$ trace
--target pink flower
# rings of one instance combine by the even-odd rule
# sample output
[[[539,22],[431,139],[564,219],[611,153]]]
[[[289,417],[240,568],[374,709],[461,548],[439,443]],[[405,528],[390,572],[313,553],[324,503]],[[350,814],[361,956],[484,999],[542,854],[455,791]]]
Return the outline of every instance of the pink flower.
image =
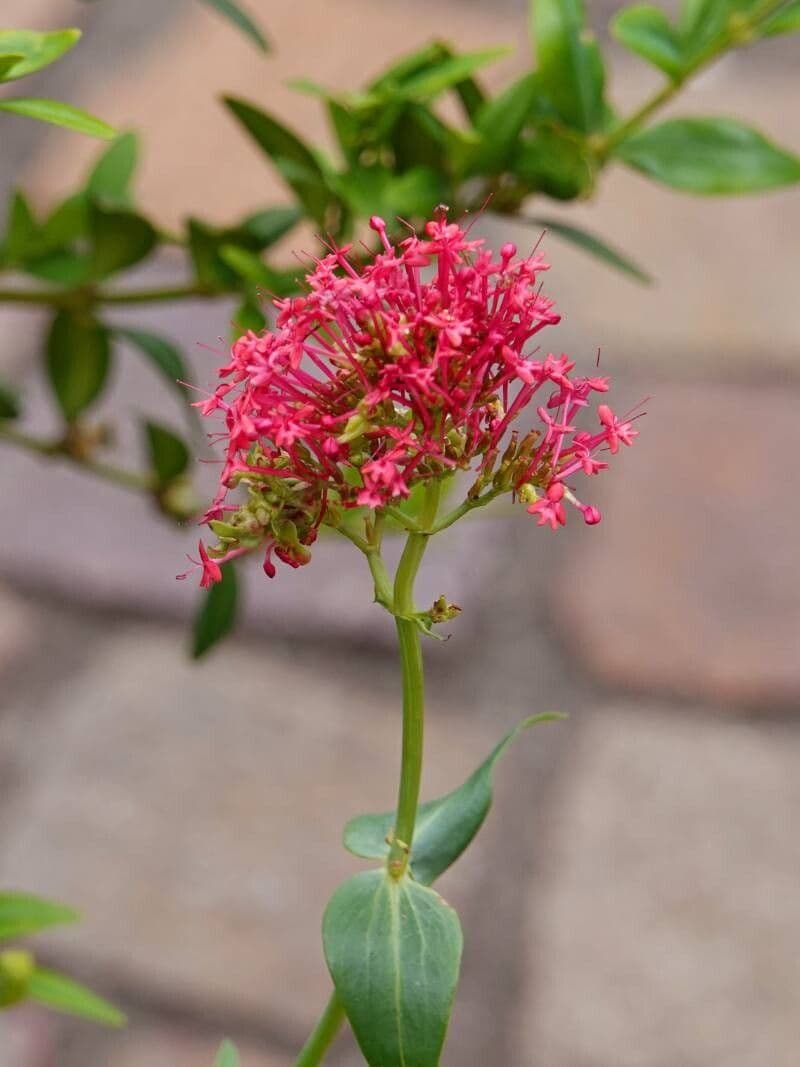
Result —
[[[530,513],[555,530],[566,522],[568,502],[579,509],[590,526],[599,521],[600,511],[577,500],[570,484],[576,474],[596,474],[608,465],[600,457],[632,443],[637,431],[603,404],[598,406],[599,432],[578,429],[577,418],[596,395],[609,389],[607,377],[571,377],[575,364],[565,355],[531,355],[531,341],[541,330],[560,321],[551,301],[541,294],[539,275],[548,267],[538,255],[518,260],[515,245],[503,245],[498,258],[441,211],[425,225],[424,236],[411,235],[392,246],[381,218],[370,219],[382,249],[359,269],[348,258],[348,248],[331,248],[308,275],[306,295],[276,301],[276,328],[259,336],[249,332],[232,346],[230,361],[219,372],[222,382],[201,410],[222,413],[226,448],[220,491],[209,516],[221,542],[222,559],[260,544],[267,546],[266,572],[275,573],[271,555],[295,567],[305,562],[320,523],[336,524],[343,508],[380,508],[407,497],[414,485],[459,470],[473,470],[481,487],[518,491],[527,486]],[[529,431],[521,435],[513,426],[529,411],[535,413]],[[203,585],[214,579],[214,561],[203,559]],[[230,492],[247,493],[245,502],[227,503]]]

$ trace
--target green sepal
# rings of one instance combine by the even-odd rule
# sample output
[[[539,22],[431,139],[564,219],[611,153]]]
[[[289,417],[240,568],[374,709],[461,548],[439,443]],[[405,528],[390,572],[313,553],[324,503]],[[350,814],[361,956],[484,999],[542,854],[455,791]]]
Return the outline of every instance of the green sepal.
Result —
[[[521,732],[540,723],[559,720],[566,717],[559,713],[543,713],[524,720],[506,735],[477,769],[460,787],[444,796],[421,805],[418,812],[409,869],[418,883],[430,885],[457,860],[475,837],[490,810],[492,799],[492,774],[498,759]],[[344,833],[344,845],[352,854],[369,859],[385,859],[389,852],[389,842],[395,819],[395,812],[359,816],[347,822]]]
[[[405,876],[395,880],[384,869],[360,873],[336,889],[323,918],[323,940],[326,960],[336,989],[361,1050],[370,1067],[437,1067],[445,1037],[459,975],[462,941],[460,923],[454,910],[434,891]]]

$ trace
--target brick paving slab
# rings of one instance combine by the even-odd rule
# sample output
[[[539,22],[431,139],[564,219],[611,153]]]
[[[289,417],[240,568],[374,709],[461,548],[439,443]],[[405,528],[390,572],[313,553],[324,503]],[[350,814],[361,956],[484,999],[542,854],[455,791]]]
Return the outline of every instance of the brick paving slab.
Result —
[[[593,498],[607,518],[589,537],[574,538],[565,564],[568,572],[581,578],[552,589],[552,600],[564,638],[589,668],[607,684],[650,692],[661,689],[722,703],[755,705],[766,711],[800,706],[800,578],[797,565],[797,531],[800,520],[800,497],[790,489],[796,480],[793,458],[800,447],[796,390],[703,385],[695,387],[659,386],[642,421],[640,439],[617,467],[592,485]]]
[[[794,1067],[800,1060],[800,910],[797,891],[800,851],[795,814],[800,804],[800,733],[793,724],[760,724],[711,719],[656,708],[602,707],[585,719],[560,784],[550,799],[548,842],[539,880],[530,886],[524,935],[527,946],[527,980],[517,1013],[518,1046],[510,1064],[540,1063],[549,1067],[700,1067]]]
[[[367,684],[370,668],[317,674],[303,651],[289,657],[230,652],[215,665],[195,668],[181,660],[173,631],[133,628],[94,646],[91,667],[58,685],[18,745],[19,786],[6,804],[0,840],[1,865],[27,887],[73,903],[87,916],[81,927],[45,941],[58,959],[149,989],[149,993],[269,1019],[292,1036],[301,1034],[328,993],[328,979],[319,953],[319,917],[334,886],[361,866],[339,846],[341,827],[357,811],[390,807],[394,798],[399,725],[396,687]],[[495,743],[501,724],[454,717],[431,701],[428,796],[462,781]],[[447,884],[448,894],[457,905],[469,899],[471,878],[454,871]],[[480,841],[466,874],[481,867]]]

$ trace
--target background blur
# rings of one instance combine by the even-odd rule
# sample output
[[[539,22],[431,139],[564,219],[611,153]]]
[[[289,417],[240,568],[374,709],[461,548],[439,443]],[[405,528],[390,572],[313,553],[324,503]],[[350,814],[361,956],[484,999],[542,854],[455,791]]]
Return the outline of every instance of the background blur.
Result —
[[[638,445],[591,487],[606,520],[594,530],[575,522],[556,538],[520,514],[462,524],[432,550],[421,599],[443,592],[465,607],[448,644],[430,646],[428,797],[459,784],[507,727],[531,712],[561,707],[571,718],[524,736],[499,768],[495,809],[475,848],[441,883],[467,929],[463,980],[444,1062],[451,1067],[795,1067],[800,1060],[800,569],[797,564],[800,361],[797,303],[800,191],[703,202],[614,169],[593,203],[561,211],[629,251],[659,282],[644,289],[549,238],[548,288],[566,319],[546,343],[590,363],[599,345],[621,409],[651,394]],[[287,1066],[328,994],[317,923],[330,891],[359,864],[338,846],[341,826],[355,812],[392,807],[398,762],[399,694],[390,633],[352,548],[327,542],[306,571],[250,580],[248,624],[200,667],[186,660],[186,620],[197,592],[172,581],[196,532],[179,533],[122,491],[5,449],[0,456],[0,881],[72,903],[86,916],[80,928],[42,941],[44,957],[91,981],[130,1013],[129,1030],[110,1034],[33,1010],[0,1016],[0,1067],[208,1067],[224,1033],[240,1043],[248,1067]],[[320,107],[285,86],[291,76],[352,88],[396,54],[439,35],[467,48],[513,43],[519,53],[487,70],[495,85],[523,66],[528,45],[523,0],[307,0],[294,4],[250,3],[276,47],[266,60],[221,20],[192,1],[2,0],[2,23],[37,28],[83,25],[85,41],[31,89],[82,104],[118,125],[143,131],[142,204],[167,226],[191,211],[222,222],[283,196],[275,176],[216,100],[222,89],[263,103],[308,135],[328,140]],[[784,38],[732,56],[682,93],[677,112],[738,115],[800,151],[797,38]],[[42,206],[68,190],[100,149],[96,143],[7,117],[1,121],[0,192],[21,183]],[[217,338],[227,332],[230,308],[224,302],[149,311],[147,320],[185,343],[201,382],[210,380]],[[0,372],[22,375],[39,350],[37,314],[1,309]],[[119,410],[158,409],[157,379],[123,366],[110,401]],[[629,109],[653,87],[651,71],[616,49],[612,94]],[[490,236],[530,244],[538,233],[486,221]],[[336,1064],[358,1063],[348,1039],[337,1045]],[[601,31],[614,5],[594,3],[592,16]]]

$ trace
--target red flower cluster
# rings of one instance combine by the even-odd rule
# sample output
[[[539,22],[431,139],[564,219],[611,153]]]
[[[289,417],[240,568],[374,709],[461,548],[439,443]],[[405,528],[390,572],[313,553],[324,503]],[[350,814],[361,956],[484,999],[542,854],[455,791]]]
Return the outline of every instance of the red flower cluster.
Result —
[[[250,331],[233,345],[231,361],[218,372],[224,381],[201,407],[203,413],[224,412],[226,455],[219,493],[206,519],[221,542],[204,568],[204,582],[217,580],[219,562],[267,542],[267,574],[274,574],[271,552],[294,567],[306,562],[320,522],[333,521],[342,508],[380,508],[406,497],[416,483],[463,469],[477,472],[476,493],[487,487],[515,492],[540,522],[555,529],[566,522],[565,501],[577,506],[588,524],[599,522],[600,512],[576,499],[569,482],[578,472],[593,475],[608,465],[597,454],[614,453],[637,435],[630,422],[619,419],[604,403],[597,408],[599,426],[595,432],[576,429],[575,417],[595,393],[609,389],[605,377],[569,377],[574,365],[564,355],[539,358],[524,353],[532,337],[560,319],[536,283],[546,265],[538,255],[518,260],[514,244],[503,245],[498,259],[459,225],[448,223],[443,209],[420,236],[412,235],[393,247],[380,217],[370,221],[384,248],[360,271],[347,258],[351,247],[335,248],[308,274],[306,296],[276,301],[276,328],[259,336]],[[538,392],[550,389],[536,409],[537,424],[523,436],[511,429]],[[248,491],[247,503],[227,504],[228,490],[242,484]]]

